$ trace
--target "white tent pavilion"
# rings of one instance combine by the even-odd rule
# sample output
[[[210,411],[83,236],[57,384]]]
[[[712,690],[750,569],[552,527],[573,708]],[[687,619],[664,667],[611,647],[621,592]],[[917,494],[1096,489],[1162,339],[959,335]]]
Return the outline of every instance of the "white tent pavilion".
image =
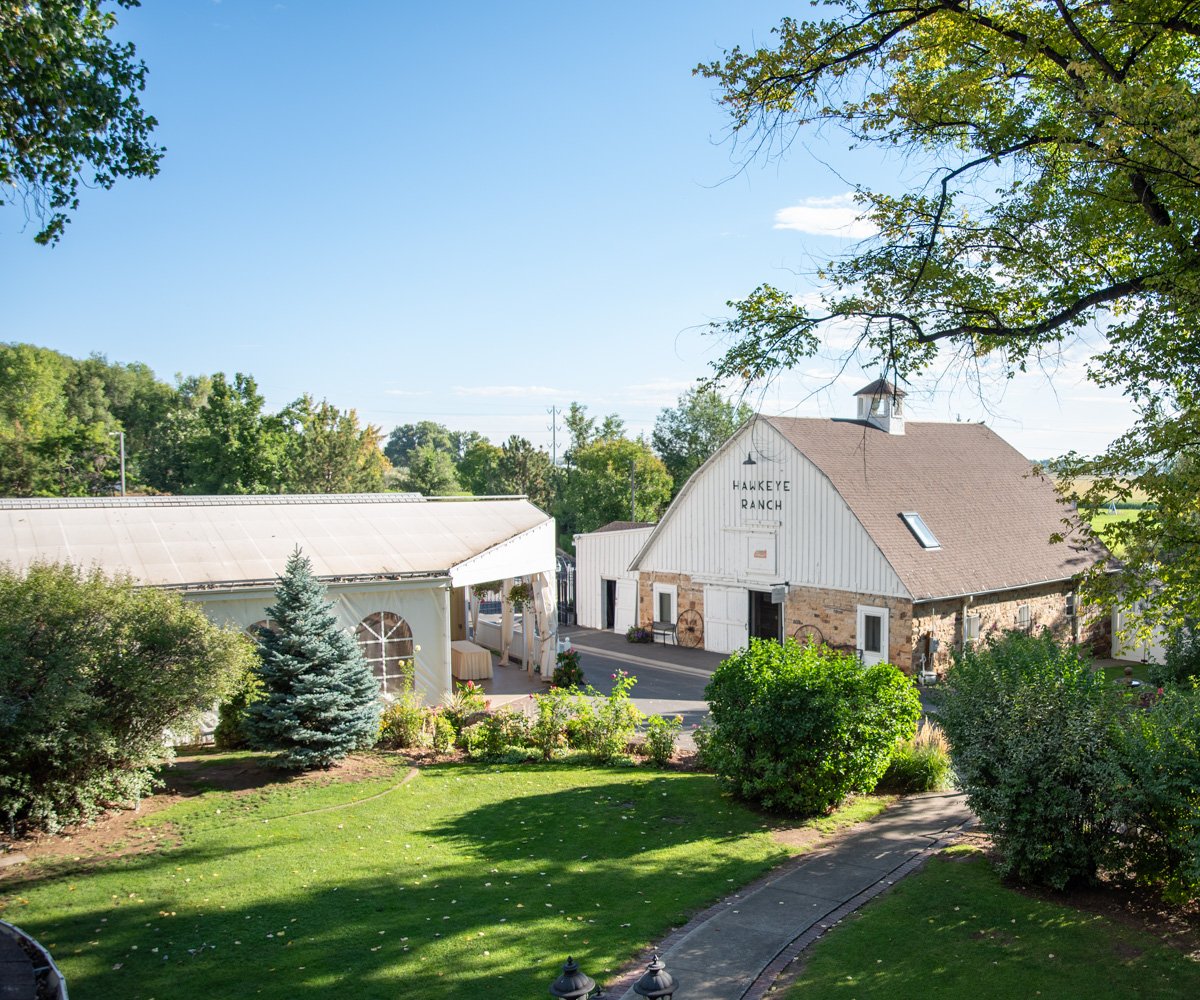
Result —
[[[310,495],[0,499],[0,560],[21,569],[36,561],[67,563],[130,576],[137,584],[174,590],[202,606],[211,619],[247,628],[266,619],[265,608],[273,602],[276,579],[296,546],[311,560],[315,574],[327,585],[340,621],[356,634],[386,694],[401,660],[414,659],[416,687],[431,704],[444,700],[451,690],[451,641],[466,638],[466,588],[486,581],[524,577],[554,601],[555,521],[523,497],[425,498],[415,494]],[[536,663],[546,676],[553,668],[553,606],[542,602]]]

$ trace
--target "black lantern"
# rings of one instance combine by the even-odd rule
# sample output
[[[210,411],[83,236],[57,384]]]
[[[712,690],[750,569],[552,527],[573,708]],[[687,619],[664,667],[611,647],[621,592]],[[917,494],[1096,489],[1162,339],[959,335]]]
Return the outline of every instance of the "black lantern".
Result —
[[[662,998],[662,1000],[670,1000],[677,987],[676,980],[667,970],[659,955],[655,954],[647,970],[633,987],[634,992],[640,996],[650,998]]]
[[[587,1000],[596,985],[594,980],[581,971],[573,958],[569,956],[563,967],[562,975],[550,986],[549,991],[553,996],[565,1000]]]

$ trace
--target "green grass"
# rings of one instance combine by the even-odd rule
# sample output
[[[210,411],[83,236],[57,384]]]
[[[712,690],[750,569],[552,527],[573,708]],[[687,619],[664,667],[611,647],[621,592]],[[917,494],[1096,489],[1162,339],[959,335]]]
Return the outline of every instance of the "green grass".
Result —
[[[1120,556],[1123,551],[1123,546],[1114,543],[1108,530],[1112,525],[1137,519],[1142,511],[1134,509],[1119,509],[1115,512],[1099,511],[1092,514],[1088,520],[1094,530],[1115,555]]]
[[[686,916],[768,870],[789,853],[770,837],[768,821],[723,796],[712,776],[643,770],[447,764],[423,769],[406,786],[378,796],[405,775],[405,766],[386,778],[320,786],[285,784],[247,794],[207,791],[143,820],[147,830],[169,831],[175,846],[66,871],[34,868],[21,884],[1,883],[0,912],[50,948],[80,1000],[126,1000],[353,995],[357,1000],[439,997],[525,998],[543,995],[569,953],[598,981]],[[860,799],[842,822],[863,818],[883,805]]]
[[[1124,664],[1103,667],[1099,668],[1107,680],[1115,686],[1117,681],[1124,682],[1125,678],[1124,669]],[[1130,663],[1133,669],[1132,678],[1139,681],[1143,684],[1149,684],[1148,673],[1148,665],[1140,663]]]
[[[983,856],[961,852],[941,857],[854,916],[814,947],[805,970],[786,995],[792,1000],[815,997],[896,1000],[911,998],[958,1000],[963,997],[1011,998],[1154,997],[1163,1000],[1200,996],[1200,965],[1149,935],[1114,924],[1103,917],[1027,897],[1002,886]]]

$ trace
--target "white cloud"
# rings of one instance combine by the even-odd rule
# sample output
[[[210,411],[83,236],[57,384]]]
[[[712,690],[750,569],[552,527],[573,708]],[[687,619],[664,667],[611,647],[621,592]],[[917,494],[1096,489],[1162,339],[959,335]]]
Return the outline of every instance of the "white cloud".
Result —
[[[862,217],[862,208],[854,202],[854,195],[848,193],[826,198],[806,198],[800,204],[780,209],[775,214],[774,228],[795,231],[822,236],[833,236],[851,239],[862,239],[876,235],[878,231],[874,224]]]
[[[493,386],[454,386],[451,391],[454,395],[460,397],[511,398],[519,398],[536,396],[541,397],[564,397],[569,394],[563,390],[545,386],[495,385]]]

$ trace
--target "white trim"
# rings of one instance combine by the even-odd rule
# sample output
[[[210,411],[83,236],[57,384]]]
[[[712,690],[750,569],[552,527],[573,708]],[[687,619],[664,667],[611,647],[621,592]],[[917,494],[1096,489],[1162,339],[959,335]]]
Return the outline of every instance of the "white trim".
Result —
[[[667,621],[673,624],[678,618],[678,590],[677,585],[654,582],[652,586],[652,620],[657,621]],[[658,614],[659,608],[659,598],[661,594],[669,595],[671,603],[671,615],[666,619],[661,619]]]
[[[870,665],[885,662],[889,659],[889,610],[883,607],[864,605],[859,604],[856,610],[856,647],[861,653],[863,664]],[[876,651],[868,651],[865,647],[865,619],[869,616],[876,616],[881,618],[880,632],[880,649]]]

